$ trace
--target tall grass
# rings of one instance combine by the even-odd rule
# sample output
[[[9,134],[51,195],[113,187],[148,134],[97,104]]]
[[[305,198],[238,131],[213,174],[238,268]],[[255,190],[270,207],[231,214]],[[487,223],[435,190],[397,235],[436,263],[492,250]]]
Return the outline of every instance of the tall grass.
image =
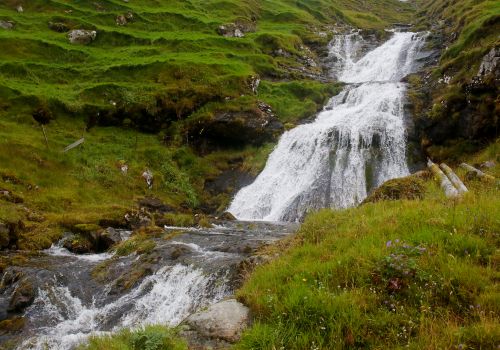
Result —
[[[250,306],[258,321],[245,335],[236,349],[279,349],[410,348],[415,349],[430,348],[492,349],[496,347],[500,338],[497,278],[500,219],[499,191],[495,185],[471,184],[472,193],[457,202],[444,199],[435,185],[429,182],[428,194],[425,200],[381,202],[343,211],[324,210],[309,216],[300,231],[294,245],[277,260],[256,270],[238,293],[239,298]]]

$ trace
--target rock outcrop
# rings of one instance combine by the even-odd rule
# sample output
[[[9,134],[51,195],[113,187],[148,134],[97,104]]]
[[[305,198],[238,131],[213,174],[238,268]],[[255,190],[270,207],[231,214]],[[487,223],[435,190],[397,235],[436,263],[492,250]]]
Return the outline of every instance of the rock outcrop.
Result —
[[[71,43],[76,44],[82,44],[84,45],[89,44],[96,39],[98,33],[94,30],[89,30],[75,29],[77,30],[73,30],[68,33],[68,38]]]
[[[220,147],[237,147],[247,145],[258,145],[275,140],[284,130],[284,126],[274,114],[270,106],[260,101],[258,105],[254,110],[238,111],[223,111],[217,112],[214,116],[200,124],[194,125],[190,131],[196,146],[203,151],[208,149]]]
[[[256,28],[255,22],[248,22],[238,21],[238,22],[221,25],[217,28],[217,33],[222,36],[226,37],[230,37],[241,38],[245,36],[245,33],[254,32]]]

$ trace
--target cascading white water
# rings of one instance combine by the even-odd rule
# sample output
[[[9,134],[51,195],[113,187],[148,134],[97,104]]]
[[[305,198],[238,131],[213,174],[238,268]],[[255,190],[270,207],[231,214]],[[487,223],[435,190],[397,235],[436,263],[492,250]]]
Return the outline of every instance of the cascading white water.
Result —
[[[390,179],[407,175],[409,171],[406,160],[406,145],[403,108],[406,86],[399,81],[414,70],[416,57],[424,42],[424,35],[408,32],[396,32],[391,39],[355,62],[359,46],[355,41],[360,38],[356,33],[337,37],[331,44],[331,57],[336,59],[336,67],[344,67],[338,79],[349,84],[339,95],[332,98],[325,110],[319,114],[313,123],[299,126],[285,133],[270,156],[265,168],[253,183],[238,192],[228,210],[241,220],[294,221],[301,219],[308,210],[326,207],[343,208],[358,204],[365,198],[371,189]]]
[[[19,348],[38,350],[46,349],[57,350],[65,350],[73,348],[82,342],[90,335],[106,334],[101,330],[106,323],[110,322],[115,326],[110,330],[115,331],[125,327],[134,328],[149,324],[165,324],[171,326],[176,326],[187,316],[201,307],[219,301],[228,294],[228,286],[215,276],[206,275],[202,270],[196,269],[191,266],[175,265],[162,268],[155,274],[145,278],[134,290],[115,301],[102,306],[94,305],[86,305],[78,298],[72,295],[68,287],[55,285],[39,290],[37,298],[26,314],[29,318],[32,313],[39,318],[51,319],[51,323],[37,330],[37,335],[24,341]]]

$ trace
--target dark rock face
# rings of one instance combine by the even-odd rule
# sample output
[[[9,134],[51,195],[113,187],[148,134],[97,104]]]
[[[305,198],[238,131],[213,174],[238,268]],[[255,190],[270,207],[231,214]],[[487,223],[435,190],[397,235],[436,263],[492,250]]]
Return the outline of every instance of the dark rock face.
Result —
[[[60,22],[49,22],[48,25],[49,29],[50,29],[56,32],[63,33],[67,32],[71,29],[70,28],[66,23]]]
[[[22,221],[12,222],[4,222],[0,221],[0,249],[4,249],[7,248],[12,249],[16,249],[17,242],[19,238],[19,234],[25,229],[25,225]]]
[[[194,141],[199,149],[203,152],[218,147],[240,147],[246,145],[261,145],[266,142],[274,141],[284,130],[284,126],[272,112],[271,107],[263,103],[259,103],[258,109],[251,111],[239,111],[237,112],[225,111],[218,112],[214,117],[200,125],[195,126],[189,134],[196,135]]]

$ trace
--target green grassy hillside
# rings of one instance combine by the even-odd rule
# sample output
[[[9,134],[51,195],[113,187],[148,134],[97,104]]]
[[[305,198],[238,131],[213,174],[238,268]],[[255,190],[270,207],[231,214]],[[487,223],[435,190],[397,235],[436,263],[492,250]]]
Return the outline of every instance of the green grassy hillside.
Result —
[[[47,247],[62,231],[80,223],[121,224],[125,213],[136,207],[136,200],[147,195],[157,197],[177,211],[190,215],[205,208],[209,211],[223,210],[229,199],[228,194],[215,195],[204,192],[205,182],[234,167],[255,174],[263,165],[272,143],[258,146],[242,145],[198,154],[192,147],[199,135],[188,132],[193,125],[202,133],[204,123],[217,112],[254,112],[259,100],[267,102],[286,127],[291,127],[299,119],[313,115],[340,87],[334,83],[322,83],[309,77],[321,74],[321,68],[306,64],[307,59],[317,60],[317,50],[325,49],[333,26],[360,25],[368,30],[379,30],[396,22],[409,21],[412,7],[394,0],[361,1],[345,0],[333,2],[325,0],[166,1],[144,0],[129,1],[111,0],[95,2],[74,0],[7,0],[0,2],[0,21],[13,23],[13,29],[0,29],[0,189],[9,193],[0,198],[0,221],[17,228],[9,246],[24,249]],[[74,29],[96,30],[96,40],[87,44],[71,44],[68,39],[68,31]],[[217,33],[219,26],[235,23],[249,30],[243,38],[225,37]],[[41,126],[31,117],[38,110],[52,119],[45,127],[48,142],[46,146]],[[149,168],[155,176],[153,189],[148,189],[140,175]],[[83,146],[64,154],[62,148],[82,137],[86,139]],[[257,75],[262,79],[258,96],[252,92],[251,83]],[[128,174],[122,174],[120,168],[124,163],[129,166]]]
[[[495,349],[500,339],[500,319],[498,278],[500,217],[499,189],[497,185],[478,182],[468,182],[470,193],[458,201],[446,199],[437,184],[432,179],[425,182],[426,192],[422,200],[383,201],[347,210],[338,211],[324,210],[308,217],[297,236],[282,246],[267,253],[278,253],[281,257],[269,264],[257,268],[239,293],[239,298],[251,308],[257,320],[235,349],[345,349],[356,348],[379,349]],[[498,143],[474,160],[481,161],[498,157]],[[499,166],[490,171],[498,177]]]

